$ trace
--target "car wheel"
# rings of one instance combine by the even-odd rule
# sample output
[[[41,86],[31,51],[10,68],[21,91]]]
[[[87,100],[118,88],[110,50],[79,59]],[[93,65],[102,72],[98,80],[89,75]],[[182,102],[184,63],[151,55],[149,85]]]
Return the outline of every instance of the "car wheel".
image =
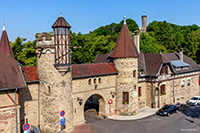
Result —
[[[167,116],[170,116],[172,114],[168,113]]]

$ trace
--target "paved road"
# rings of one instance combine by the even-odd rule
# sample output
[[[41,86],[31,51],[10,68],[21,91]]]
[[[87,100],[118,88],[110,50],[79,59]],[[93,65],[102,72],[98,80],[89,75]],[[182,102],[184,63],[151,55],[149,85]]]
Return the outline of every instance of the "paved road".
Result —
[[[95,115],[87,115],[86,118],[87,122],[91,127],[92,132],[95,133],[200,133],[200,106],[191,107],[191,105],[188,110],[172,114],[170,117],[166,117],[154,115],[140,120],[130,121],[116,121],[104,119],[101,119]]]

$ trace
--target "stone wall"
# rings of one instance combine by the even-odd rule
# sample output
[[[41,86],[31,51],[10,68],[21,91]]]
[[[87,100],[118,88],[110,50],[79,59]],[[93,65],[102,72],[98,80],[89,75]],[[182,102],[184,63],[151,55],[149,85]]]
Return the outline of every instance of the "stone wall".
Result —
[[[73,113],[72,109],[73,105],[72,100],[72,90],[71,81],[72,83],[71,74],[71,70],[63,76],[62,76],[54,66],[55,61],[54,56],[55,58],[54,51],[54,46],[55,45],[47,43],[46,45],[46,41],[38,41],[36,45],[37,49],[37,53],[38,61],[37,59],[38,72],[40,81],[41,111],[41,130],[46,133],[51,132],[61,132],[60,119],[60,113],[63,109],[66,112],[65,115],[66,122],[65,127],[65,132],[69,132],[73,130],[74,129],[73,124]],[[51,42],[52,41],[47,41],[47,42]]]
[[[115,59],[114,62],[115,66],[119,73],[118,72],[117,81],[117,110],[119,110],[120,111],[122,115],[130,115],[138,113],[138,59],[136,58],[117,58],[119,59]],[[129,102],[128,104],[122,103],[123,99],[123,92],[128,92],[129,96]],[[132,73],[134,72],[135,74]]]
[[[20,100],[20,107],[21,105],[20,112],[20,121],[21,125],[20,127],[24,126],[23,125],[23,124],[28,123],[31,125],[34,125],[36,128],[38,125],[38,90],[39,84],[37,83],[28,83],[28,88],[24,88],[19,90]]]
[[[72,87],[73,105],[74,123],[75,125],[80,124],[85,122],[84,113],[84,107],[87,99],[92,95],[97,95],[99,99],[100,108],[99,111],[99,115],[108,115],[115,112],[115,106],[116,102],[115,101],[116,95],[115,90],[116,92],[116,75],[110,75],[106,76],[102,76],[86,78],[78,79],[74,79],[72,82]],[[113,103],[110,105],[108,104],[108,100],[111,99],[112,99]],[[96,83],[94,83],[94,80],[96,80]],[[80,104],[80,100],[81,102],[83,104]]]
[[[176,75],[173,82],[173,77],[171,77],[167,80],[162,82],[160,85],[165,85],[166,91],[165,89],[166,93],[165,95],[160,95],[160,106],[163,106],[165,104],[172,104],[174,103],[173,96],[173,87],[174,89],[175,104],[176,103],[185,103],[187,100],[196,95],[199,95],[199,86],[198,81],[199,77],[197,73],[190,73],[188,74]],[[156,101],[156,107],[158,107],[158,92],[156,92],[155,103]],[[182,80],[183,81],[185,81],[184,86],[181,85]],[[190,82],[190,84],[187,83],[189,78]],[[174,83],[174,87],[173,86]],[[157,87],[157,84],[156,85]]]
[[[15,111],[15,107],[13,106],[14,107],[0,108],[0,133],[12,133],[16,132],[16,122]],[[20,131],[20,127],[19,116],[19,110],[20,106],[17,106],[18,122],[18,132]]]
[[[146,90],[147,86],[146,82],[141,82],[139,83],[138,84],[138,88],[141,87],[141,94],[143,95],[139,96],[138,95],[139,107],[140,108],[145,107],[146,106],[147,96],[147,88]]]

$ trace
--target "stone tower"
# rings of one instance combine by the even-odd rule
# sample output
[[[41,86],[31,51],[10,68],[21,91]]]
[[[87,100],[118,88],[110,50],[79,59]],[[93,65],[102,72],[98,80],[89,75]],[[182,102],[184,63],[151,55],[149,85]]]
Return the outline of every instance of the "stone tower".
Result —
[[[147,30],[146,26],[147,24],[147,17],[148,16],[144,15],[142,17],[142,29],[145,33]]]
[[[61,15],[53,25],[54,32],[50,35],[46,33],[37,33],[35,36],[37,41],[36,46],[38,74],[40,79],[40,84],[41,116],[41,130],[46,133],[51,132],[61,132],[60,119],[60,113],[63,109],[65,112],[65,118],[66,122],[64,131],[69,132],[73,130],[73,119],[72,88],[72,84],[70,58],[70,34],[69,30],[71,26],[67,22]]]
[[[118,72],[117,81],[117,110],[120,110],[121,114],[124,115],[130,115],[134,114],[138,112],[138,63],[138,54],[137,49],[134,43],[131,35],[125,20],[121,30],[117,41],[113,51],[111,55],[111,58],[113,58],[114,64],[119,73]]]

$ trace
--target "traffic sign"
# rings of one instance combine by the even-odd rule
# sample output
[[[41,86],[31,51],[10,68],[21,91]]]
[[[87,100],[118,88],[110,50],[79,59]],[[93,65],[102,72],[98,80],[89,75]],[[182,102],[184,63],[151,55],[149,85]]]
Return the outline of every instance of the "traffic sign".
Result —
[[[27,123],[26,122],[23,126],[23,130],[26,131],[30,129],[30,125]]]
[[[63,117],[65,115],[65,111],[63,110],[60,112],[60,116]]]
[[[108,102],[110,104],[112,104],[113,101],[111,100],[113,99],[109,99]]]
[[[61,127],[63,125],[65,125],[65,117],[60,117],[60,123]]]

